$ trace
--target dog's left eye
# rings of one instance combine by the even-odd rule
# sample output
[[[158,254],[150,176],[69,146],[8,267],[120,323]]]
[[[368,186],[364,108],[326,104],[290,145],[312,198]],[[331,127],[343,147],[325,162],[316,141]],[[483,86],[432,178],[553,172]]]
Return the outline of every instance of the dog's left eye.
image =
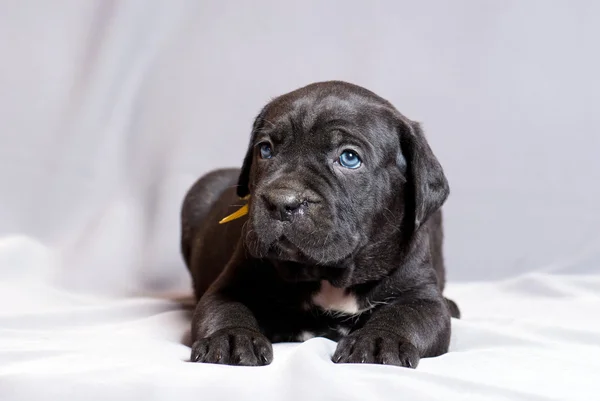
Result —
[[[260,152],[261,158],[266,159],[270,159],[272,156],[272,148],[270,144],[268,143],[264,143],[260,144]]]
[[[342,153],[339,157],[339,161],[340,165],[346,168],[353,169],[359,168],[362,163],[362,162],[359,156],[354,152],[350,150],[346,150],[342,152]]]

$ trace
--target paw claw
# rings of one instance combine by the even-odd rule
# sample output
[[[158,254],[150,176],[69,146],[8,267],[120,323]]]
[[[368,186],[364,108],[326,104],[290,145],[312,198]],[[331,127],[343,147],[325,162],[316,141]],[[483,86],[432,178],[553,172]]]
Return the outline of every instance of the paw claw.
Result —
[[[411,368],[415,368],[417,366],[420,356],[416,347],[405,340],[386,331],[381,331],[370,329],[362,329],[356,331],[340,341],[332,358],[333,363],[373,363],[400,366]]]
[[[251,330],[243,329],[224,329],[214,333],[210,336],[196,341],[192,346],[192,353],[189,361],[222,364],[252,366],[266,365],[270,363],[272,358],[272,346],[268,339],[261,334]]]

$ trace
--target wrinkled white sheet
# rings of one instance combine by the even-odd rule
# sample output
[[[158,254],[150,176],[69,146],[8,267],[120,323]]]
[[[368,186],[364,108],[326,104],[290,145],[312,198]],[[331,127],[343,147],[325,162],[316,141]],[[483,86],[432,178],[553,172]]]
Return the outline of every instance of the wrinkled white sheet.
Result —
[[[8,238],[0,241],[0,265],[5,272],[7,266],[18,267],[19,272],[0,280],[0,392],[3,400],[55,400],[74,399],[99,400],[182,400],[215,399],[242,400],[309,400],[313,399],[374,400],[490,399],[497,400],[593,400],[600,390],[598,375],[600,371],[600,276],[534,274],[492,283],[473,283],[452,285],[448,293],[462,306],[464,318],[453,322],[453,335],[450,353],[438,358],[423,359],[417,370],[371,365],[336,365],[329,361],[336,345],[329,340],[317,338],[301,344],[276,344],[274,364],[263,368],[244,368],[188,363],[189,348],[184,344],[188,337],[190,311],[178,302],[154,298],[100,298],[57,290],[47,279],[54,263],[52,253],[42,246],[24,238]]]
[[[181,0],[0,1],[0,349],[0,400],[197,400],[202,399],[269,400],[292,399],[389,400],[473,399],[592,400],[600,395],[600,185],[599,57],[597,50],[599,2],[582,0],[566,2],[522,1],[480,2],[476,0],[417,2],[316,1],[286,2],[271,0],[240,2]],[[298,345],[276,345],[273,366],[251,369],[185,363],[190,310],[177,301],[189,295],[190,280],[178,252],[178,214],[183,194],[196,177],[212,168],[241,164],[253,116],[269,98],[313,81],[336,78],[359,83],[390,99],[405,115],[423,122],[431,144],[450,178],[452,194],[445,208],[448,295],[460,305],[464,319],[454,322],[451,353],[422,361],[417,371],[378,366],[336,366],[328,360],[336,344],[320,338]]]

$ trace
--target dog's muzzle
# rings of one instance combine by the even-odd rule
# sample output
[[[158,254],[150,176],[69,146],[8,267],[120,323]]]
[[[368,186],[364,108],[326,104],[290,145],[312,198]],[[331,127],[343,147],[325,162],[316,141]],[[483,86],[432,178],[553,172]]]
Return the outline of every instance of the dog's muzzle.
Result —
[[[283,188],[269,191],[261,196],[266,208],[274,219],[281,221],[291,221],[304,215],[309,207],[309,201],[300,195],[297,190]]]

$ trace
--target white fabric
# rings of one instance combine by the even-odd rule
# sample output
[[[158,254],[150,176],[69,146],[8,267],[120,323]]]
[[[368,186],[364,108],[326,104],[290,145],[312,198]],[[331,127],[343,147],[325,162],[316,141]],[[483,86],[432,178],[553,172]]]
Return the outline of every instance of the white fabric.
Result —
[[[54,262],[50,251],[26,238],[11,238],[0,243],[0,263],[20,269],[9,281],[0,283],[0,301],[3,306],[0,316],[0,394],[3,400],[63,399],[110,400],[186,400],[209,399],[244,400],[310,400],[314,399],[375,400],[487,399],[502,400],[541,399],[592,400],[600,389],[598,374],[600,370],[600,319],[600,276],[586,276],[532,274],[500,282],[459,284],[451,286],[449,294],[463,306],[464,319],[453,322],[453,337],[450,353],[438,358],[423,359],[417,370],[371,365],[335,365],[330,360],[336,343],[318,337],[301,344],[277,344],[273,364],[263,368],[238,368],[188,363],[189,348],[181,343],[188,339],[190,311],[177,302],[152,298],[99,298],[62,291],[49,284],[45,275]]]
[[[592,400],[600,391],[600,233],[600,173],[599,56],[595,43],[600,34],[599,2],[478,1],[390,2],[177,1],[8,1],[0,2],[0,326],[0,400],[234,399],[239,400],[320,399],[508,399]],[[405,115],[423,122],[431,143],[450,179],[452,194],[445,211],[448,295],[460,305],[464,318],[454,322],[451,352],[439,358],[422,360],[417,370],[378,366],[338,366],[328,360],[336,344],[320,338],[298,345],[276,345],[274,365],[263,368],[237,368],[187,363],[190,309],[178,300],[189,295],[190,279],[178,253],[178,214],[183,194],[196,177],[212,168],[241,164],[253,116],[269,98],[307,83],[326,79],[342,79],[361,84],[391,100]]]

